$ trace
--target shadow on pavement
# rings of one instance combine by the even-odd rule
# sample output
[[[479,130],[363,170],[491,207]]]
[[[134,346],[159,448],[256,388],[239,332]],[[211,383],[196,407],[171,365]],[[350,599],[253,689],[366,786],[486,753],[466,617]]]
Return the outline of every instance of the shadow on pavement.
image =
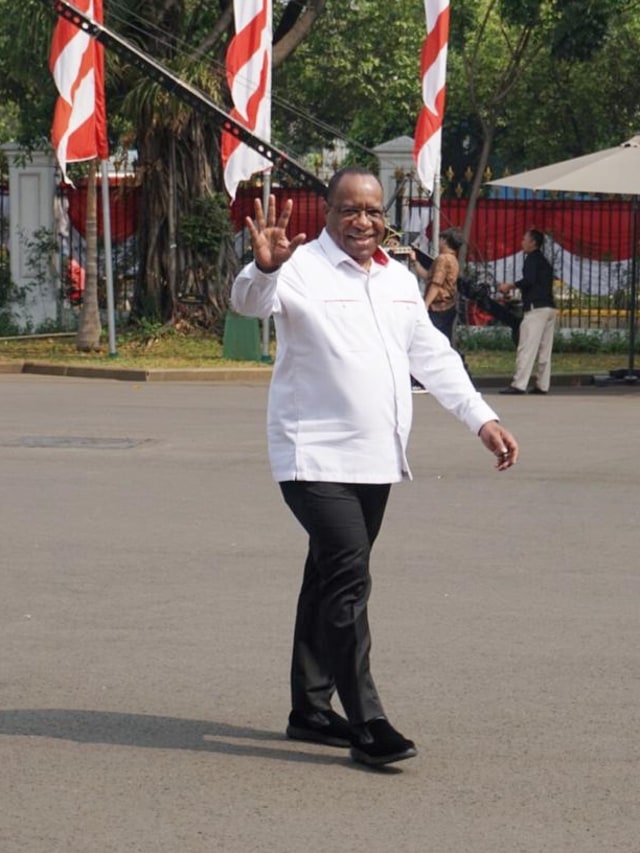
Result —
[[[145,748],[207,751],[232,755],[321,764],[333,764],[349,759],[346,750],[335,751],[330,755],[301,751],[295,743],[296,751],[251,743],[237,743],[236,741],[284,742],[294,744],[279,733],[216,722],[115,712],[61,709],[18,709],[0,711],[0,735],[52,738],[84,743],[109,744]]]

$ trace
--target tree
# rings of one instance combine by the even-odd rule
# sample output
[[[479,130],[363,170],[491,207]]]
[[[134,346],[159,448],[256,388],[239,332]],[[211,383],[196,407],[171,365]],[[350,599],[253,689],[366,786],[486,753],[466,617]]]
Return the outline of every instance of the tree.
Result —
[[[479,150],[464,223],[465,237],[469,235],[477,201],[496,135],[517,98],[519,85],[530,74],[529,80],[536,76],[536,67],[553,62],[555,69],[590,59],[603,44],[615,15],[630,7],[630,0],[602,0],[597,5],[590,0],[471,0],[460,0],[457,16],[452,17],[452,45],[455,51],[452,64],[457,73],[464,76],[468,98],[467,116],[472,115],[479,131]],[[520,126],[520,133],[527,132],[537,120],[535,106]]]
[[[237,267],[228,212],[224,215],[226,197],[223,193],[219,143],[220,132],[217,122],[168,95],[159,85],[128,69],[122,79],[123,86],[129,90],[122,103],[124,113],[130,120],[141,167],[143,220],[140,235],[140,266],[135,308],[138,314],[151,314],[174,321],[186,313],[219,330],[226,310],[230,281]],[[228,109],[222,74],[226,49],[233,33],[232,4],[229,0],[207,5],[191,0],[169,0],[161,5],[145,0],[137,4],[123,35],[136,38],[146,52]],[[305,2],[276,3],[274,11],[279,13],[274,50],[274,66],[284,61],[308,33],[325,6],[326,0],[309,0]],[[144,37],[138,37],[140,18],[146,20]],[[216,234],[208,234],[214,223]]]
[[[85,284],[76,340],[76,346],[78,350],[89,352],[99,349],[101,330],[101,325],[98,300],[97,238],[97,159],[89,161],[89,169],[87,181],[87,216],[86,220],[87,264]]]
[[[458,0],[453,4],[442,163],[472,161],[475,176],[467,228],[489,161],[518,169],[615,143],[633,130],[640,100],[634,66],[640,39],[636,0],[489,0]],[[139,238],[141,261],[134,309],[139,314],[175,321],[184,314],[219,328],[236,262],[221,175],[218,124],[185,106],[132,65],[107,50],[107,97],[112,138],[137,149],[143,198]],[[347,3],[328,3],[324,0],[274,0],[274,144],[301,157],[340,134],[349,138],[353,157],[366,158],[371,147],[400,134],[412,135],[420,107],[419,56],[425,29],[423,5],[412,0],[351,0]],[[108,25],[228,108],[223,59],[233,31],[233,0],[125,0],[106,9]],[[53,19],[42,2],[27,0],[18,6],[0,3],[0,97],[14,109],[22,142],[47,139],[55,94],[46,63],[33,63],[32,56],[47,56]],[[615,57],[628,57],[615,68]]]
[[[236,265],[226,198],[223,192],[219,150],[220,130],[215,120],[198,113],[172,96],[134,66],[107,51],[107,97],[110,133],[138,150],[142,196],[139,239],[141,261],[133,311],[174,322],[184,314],[219,329],[225,312],[230,280]],[[195,0],[130,0],[106,11],[106,23],[183,79],[197,86],[214,100],[228,108],[224,76],[224,55],[233,31],[233,0],[205,3]],[[0,0],[0,11],[7,13],[4,25],[0,24],[0,46],[7,46],[7,52],[0,60],[0,71],[7,70],[0,83],[0,93],[20,108],[20,141],[30,144],[47,138],[56,93],[45,63],[32,63],[32,55],[47,57],[54,20],[41,3],[28,0],[9,15],[7,0]],[[283,62],[308,34],[326,5],[326,0],[285,1],[274,3],[278,39],[274,47],[274,64]],[[207,236],[213,215],[216,229],[215,240]],[[13,39],[13,26],[20,29],[23,39]],[[189,233],[184,232],[183,223],[189,222]]]
[[[353,153],[362,161],[362,146],[370,148],[395,136],[413,134],[421,97],[419,78],[420,49],[424,35],[424,8],[413,0],[396,0],[392,3],[381,3],[377,0],[359,0],[355,2],[328,4],[326,11],[307,38],[274,75],[274,91],[278,94],[274,109],[274,120],[278,134],[283,135],[286,127],[300,157],[308,150],[328,143],[332,137],[341,135],[349,139]],[[295,104],[302,118],[292,122],[290,113],[283,104]],[[318,118],[317,124],[307,119],[309,115]]]
[[[600,45],[589,57],[584,59],[559,56],[552,50],[543,51],[534,66],[522,77],[506,110],[503,125],[499,130],[495,146],[496,162],[512,172],[582,155],[617,144],[637,133],[640,111],[640,81],[635,70],[635,58],[640,50],[640,17],[630,5],[612,17]]]

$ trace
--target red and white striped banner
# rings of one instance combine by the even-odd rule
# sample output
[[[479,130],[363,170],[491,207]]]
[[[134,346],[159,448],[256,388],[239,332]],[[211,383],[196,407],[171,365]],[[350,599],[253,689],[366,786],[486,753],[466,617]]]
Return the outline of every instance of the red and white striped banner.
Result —
[[[49,67],[60,95],[56,104],[51,133],[52,142],[65,182],[67,163],[97,158],[105,159],[109,156],[107,138],[106,109],[104,91],[104,63],[102,46],[93,38],[70,22],[61,18],[55,26],[49,58]],[[103,11],[102,0],[75,0],[76,7],[99,23],[103,23]]]
[[[427,32],[421,51],[421,68],[422,94],[424,106],[421,110],[417,123],[414,142],[414,158],[419,180],[428,192],[433,192],[435,176],[439,173],[441,160],[442,126],[444,117],[446,72],[449,26],[449,0],[424,0]]]
[[[234,0],[235,29],[236,33],[229,46],[226,58],[227,78],[234,106],[230,115],[268,143],[271,138],[271,64],[272,42],[272,0]],[[237,186],[241,181],[248,180],[254,173],[271,168],[271,162],[227,132],[222,133],[221,148],[225,184],[232,201],[235,197]]]

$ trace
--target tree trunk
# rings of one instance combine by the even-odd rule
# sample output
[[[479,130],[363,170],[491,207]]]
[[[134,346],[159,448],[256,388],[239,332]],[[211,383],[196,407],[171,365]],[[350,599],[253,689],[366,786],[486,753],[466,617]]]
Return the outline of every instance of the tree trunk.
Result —
[[[219,130],[194,112],[182,121],[168,119],[164,125],[157,121],[142,128],[137,143],[143,174],[139,240],[140,262],[133,314],[171,323],[186,320],[211,329],[220,329],[227,309],[230,287],[237,265],[226,196],[224,202],[224,222],[207,221],[207,206],[216,198],[215,186],[221,183],[218,141]]]
[[[79,317],[79,325],[76,340],[76,348],[80,351],[90,352],[99,350],[100,346],[101,326],[98,301],[98,275],[97,252],[98,245],[97,232],[97,159],[92,159],[89,164],[87,191],[86,248],[86,275],[82,306]]]
[[[296,10],[292,17],[290,26],[284,26],[274,34],[276,40],[273,46],[272,57],[272,65],[274,69],[279,67],[282,63],[299,45],[307,36],[326,5],[326,0],[308,0],[301,13]],[[283,17],[286,17],[286,11],[291,7],[297,7],[298,3],[290,2]]]
[[[460,268],[463,272],[466,262],[468,244],[478,199],[483,181],[485,170],[488,164],[495,132],[495,122],[493,121],[489,124],[483,124],[483,142],[467,205],[463,227],[463,233],[465,241],[460,251],[459,256]]]

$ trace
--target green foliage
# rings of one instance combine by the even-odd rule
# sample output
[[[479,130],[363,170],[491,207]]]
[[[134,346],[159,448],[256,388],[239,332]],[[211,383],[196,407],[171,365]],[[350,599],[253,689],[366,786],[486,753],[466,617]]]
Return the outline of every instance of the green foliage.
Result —
[[[558,353],[626,353],[629,349],[629,337],[627,333],[613,333],[596,329],[587,330],[573,329],[569,333],[557,331],[554,340],[554,351]]]
[[[179,226],[179,233],[181,241],[186,245],[205,257],[214,258],[220,250],[225,238],[230,237],[233,232],[226,196],[220,193],[216,193],[212,195],[194,199],[180,221]]]
[[[512,25],[524,27],[535,26],[539,21],[542,9],[545,4],[543,0],[499,0],[498,7],[499,14],[504,21]]]
[[[535,0],[525,3],[518,0],[460,0],[451,10],[451,33],[448,70],[447,107],[443,140],[443,166],[453,166],[458,180],[468,166],[476,172],[485,133],[493,133],[490,161],[494,175],[501,175],[506,166],[512,173],[592,151],[618,143],[633,134],[640,118],[640,80],[635,71],[637,54],[640,48],[638,0],[567,0]]]
[[[69,329],[68,324],[63,324],[59,321],[53,318],[47,318],[35,328],[35,334],[41,335],[50,334],[65,334],[69,333]]]
[[[132,324],[132,336],[134,340],[144,343],[175,334],[175,330],[173,326],[168,325],[157,319],[142,316],[134,320]]]
[[[505,327],[497,326],[478,327],[458,326],[456,334],[458,346],[465,352],[488,351],[509,351],[515,349],[510,330]]]
[[[327,145],[327,132],[321,133],[302,118],[292,123],[291,115],[279,105],[284,100],[319,118],[362,145],[370,147],[399,135],[412,135],[421,102],[419,75],[420,50],[425,33],[424,6],[409,0],[396,0],[392,3],[381,3],[377,0],[361,0],[356,3],[330,3],[309,36],[296,51],[274,74],[274,119],[277,135],[299,151],[315,145]]]
[[[51,274],[51,260],[58,250],[58,242],[54,232],[42,227],[33,232],[31,236],[21,233],[20,239],[26,253],[26,265],[31,277],[29,287],[44,287],[47,283]]]
[[[4,0],[0,0],[0,101],[3,105],[4,116],[0,126],[0,141],[14,140],[30,146],[48,137],[55,96],[55,91],[46,60],[48,55],[54,18],[41,2],[30,0],[17,4]],[[34,57],[42,57],[42,61],[34,61]]]
[[[551,46],[551,55],[554,59],[586,61],[601,47],[608,32],[611,19],[616,12],[623,11],[628,4],[625,0],[598,0],[598,2],[584,2],[584,0],[565,0],[556,4],[558,16],[553,32]]]
[[[12,318],[11,309],[11,305],[16,303],[20,298],[20,292],[11,277],[9,254],[4,247],[0,247],[0,336],[5,336],[17,334],[18,328],[15,322]]]
[[[576,354],[625,354],[629,348],[629,336],[627,332],[598,329],[557,329],[554,338],[553,353]],[[510,330],[501,325],[480,327],[459,326],[457,332],[457,345],[465,353],[500,352],[515,352],[516,347],[512,339]],[[640,348],[640,340],[636,340],[636,348]]]

